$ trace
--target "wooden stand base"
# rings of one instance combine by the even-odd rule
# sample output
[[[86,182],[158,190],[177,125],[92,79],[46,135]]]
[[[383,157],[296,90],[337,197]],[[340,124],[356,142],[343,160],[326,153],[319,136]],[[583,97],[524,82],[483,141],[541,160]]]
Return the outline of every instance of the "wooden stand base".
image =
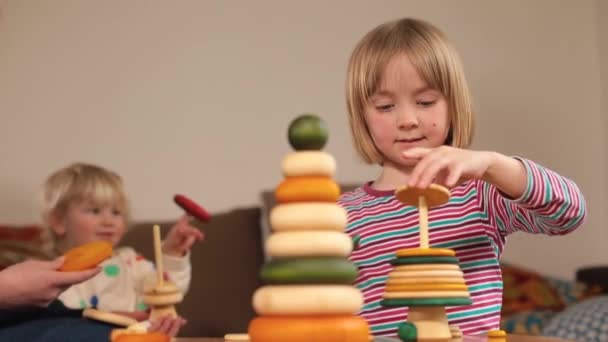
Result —
[[[417,341],[449,341],[452,337],[444,307],[409,307],[408,322],[412,323],[416,326],[417,334]]]

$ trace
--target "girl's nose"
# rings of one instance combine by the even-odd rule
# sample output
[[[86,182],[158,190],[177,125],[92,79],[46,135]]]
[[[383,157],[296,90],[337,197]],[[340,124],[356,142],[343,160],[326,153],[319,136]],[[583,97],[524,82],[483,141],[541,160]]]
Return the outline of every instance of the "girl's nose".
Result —
[[[400,129],[410,129],[418,127],[418,117],[414,108],[404,108],[398,112],[397,120],[397,124]]]
[[[115,217],[112,212],[111,210],[109,211],[103,211],[102,218],[102,223],[105,225],[113,225],[116,221]]]

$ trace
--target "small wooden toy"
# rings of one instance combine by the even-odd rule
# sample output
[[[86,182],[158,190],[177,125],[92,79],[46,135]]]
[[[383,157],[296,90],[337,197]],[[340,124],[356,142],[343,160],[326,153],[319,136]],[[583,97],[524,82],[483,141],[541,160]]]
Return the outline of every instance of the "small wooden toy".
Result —
[[[150,315],[150,320],[153,321],[158,318],[168,315],[174,317],[178,317],[175,308],[175,304],[180,303],[183,299],[183,295],[175,285],[169,281],[164,279],[164,268],[162,258],[160,228],[158,225],[154,225],[153,229],[154,245],[156,268],[157,278],[157,282],[156,286],[145,293],[143,300],[145,304],[149,306],[151,310]]]
[[[97,309],[88,308],[83,311],[83,317],[112,324],[119,326],[127,327],[139,323],[135,319],[125,316],[109,312],[97,310]]]
[[[91,269],[97,266],[98,264],[112,256],[112,244],[105,241],[96,241],[73,248],[69,250],[64,254],[65,260],[63,264],[59,269],[59,271],[71,272],[76,271],[81,271]]]
[[[116,330],[112,332],[111,339],[112,342],[169,342],[173,339],[167,335],[155,332],[151,333],[145,333],[131,332],[127,330]]]
[[[184,195],[180,194],[176,194],[174,197],[174,202],[185,211],[190,215],[194,217],[203,222],[206,222],[210,220],[210,215],[203,207],[199,205],[195,202]]]

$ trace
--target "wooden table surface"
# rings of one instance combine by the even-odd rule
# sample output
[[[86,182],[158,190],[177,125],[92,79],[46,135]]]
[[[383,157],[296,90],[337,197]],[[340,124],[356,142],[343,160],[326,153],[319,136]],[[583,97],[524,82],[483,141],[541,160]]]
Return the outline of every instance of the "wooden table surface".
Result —
[[[544,337],[535,336],[517,335],[509,335],[506,340],[508,342],[565,342],[566,340]],[[223,338],[203,338],[180,338],[176,339],[176,342],[224,342]],[[487,337],[466,336],[461,342],[482,342],[487,341]],[[390,339],[386,338],[384,339],[379,339],[378,342],[385,342],[393,341],[398,342],[401,340],[395,339]]]

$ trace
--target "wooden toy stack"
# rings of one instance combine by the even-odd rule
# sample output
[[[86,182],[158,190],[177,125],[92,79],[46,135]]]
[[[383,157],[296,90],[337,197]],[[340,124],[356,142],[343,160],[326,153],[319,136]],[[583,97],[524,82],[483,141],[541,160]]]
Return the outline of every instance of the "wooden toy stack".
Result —
[[[340,194],[340,188],[333,179],[337,163],[330,154],[321,151],[327,140],[327,130],[323,121],[315,115],[306,114],[299,117],[290,124],[288,137],[291,145],[295,151],[284,157],[282,164],[282,171],[285,178],[275,190],[277,205],[270,214],[270,224],[273,232],[265,243],[265,251],[272,259],[261,268],[260,277],[265,285],[259,288],[253,296],[253,306],[258,316],[250,322],[248,331],[251,342],[326,342],[367,342],[369,338],[369,328],[365,320],[356,315],[363,303],[362,293],[352,285],[357,275],[357,267],[347,259],[352,250],[353,244],[349,236],[344,232],[347,222],[346,212],[336,202]]]
[[[402,323],[398,330],[398,336],[403,341],[446,341],[459,338],[463,336],[458,328],[449,326],[444,306],[470,305],[472,301],[457,259],[453,250],[445,249],[429,248],[428,227],[428,208],[441,205],[447,202],[450,196],[449,190],[433,183],[428,189],[420,189],[403,187],[396,190],[396,197],[404,204],[418,207],[420,219],[420,248],[397,250],[395,259],[390,261],[394,268],[389,276],[381,305],[388,307],[409,307],[407,322]]]
[[[183,295],[176,285],[164,278],[164,268],[162,260],[160,228],[157,224],[153,228],[156,265],[157,275],[157,284],[152,288],[147,290],[143,299],[145,304],[150,307],[150,320],[153,321],[164,316],[169,315],[174,318],[178,316],[175,309],[175,305],[179,303],[183,300]]]

